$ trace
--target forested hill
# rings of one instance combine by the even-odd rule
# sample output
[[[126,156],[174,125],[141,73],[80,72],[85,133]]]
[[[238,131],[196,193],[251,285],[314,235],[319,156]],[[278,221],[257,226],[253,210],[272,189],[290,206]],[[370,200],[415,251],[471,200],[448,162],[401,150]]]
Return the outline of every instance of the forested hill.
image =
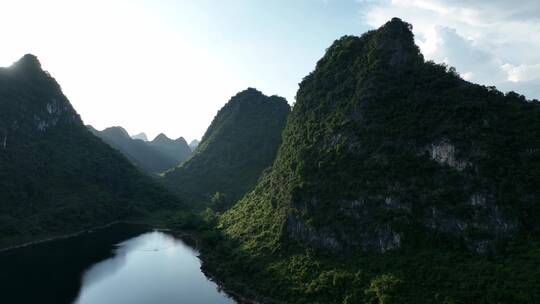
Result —
[[[290,108],[285,99],[277,96],[266,96],[255,89],[250,88],[232,97],[228,103],[219,111],[210,125],[193,155],[179,167],[167,173],[163,180],[166,186],[179,194],[180,198],[199,208],[205,207],[211,202],[214,207],[221,210],[227,209],[230,204],[238,199],[256,183],[263,170],[271,165],[281,141],[281,136]]]
[[[540,105],[514,93],[505,95],[494,89],[469,83],[444,67],[424,60],[415,44],[408,24],[396,18],[378,30],[369,32],[360,37],[346,36],[335,42],[318,63],[315,71],[304,79],[297,94],[297,101],[284,133],[284,141],[274,166],[254,192],[246,197],[227,217],[233,226],[251,226],[250,221],[280,220],[285,228],[279,231],[289,238],[317,247],[338,250],[357,248],[368,251],[383,252],[401,247],[409,232],[416,234],[418,229],[458,239],[473,251],[486,252],[493,240],[510,237],[522,230],[538,229],[540,225],[533,219],[540,218],[540,150]],[[276,208],[271,219],[241,216],[243,208],[257,208]]]
[[[55,80],[46,72],[42,70],[38,59],[32,55],[26,55],[10,67],[0,69],[0,246],[74,231],[128,217],[140,215],[158,208],[179,207],[180,203],[152,180],[133,166],[126,158],[88,131]]]
[[[494,88],[473,84],[461,79],[454,69],[425,61],[414,41],[410,25],[395,17],[379,29],[368,32],[359,37],[345,36],[334,42],[312,72],[301,82],[276,160],[255,188],[222,216],[220,223],[225,234],[234,244],[227,251],[237,251],[237,260],[229,254],[230,264],[252,259],[260,262],[252,268],[250,283],[289,303],[530,303],[540,301],[540,290],[534,278],[540,275],[534,261],[539,259],[540,202],[540,104],[513,92],[503,94]]]

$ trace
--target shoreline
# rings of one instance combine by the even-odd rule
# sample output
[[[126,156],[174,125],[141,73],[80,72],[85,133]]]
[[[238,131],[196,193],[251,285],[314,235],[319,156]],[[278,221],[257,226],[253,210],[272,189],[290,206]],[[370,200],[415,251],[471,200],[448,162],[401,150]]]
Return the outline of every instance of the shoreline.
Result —
[[[258,296],[255,292],[251,291],[249,293],[256,295],[253,297],[247,297],[238,292],[234,290],[227,284],[216,276],[212,274],[208,267],[203,266],[208,264],[204,259],[202,242],[196,231],[187,231],[173,230],[165,229],[169,232],[175,237],[181,239],[189,245],[196,249],[199,253],[197,257],[200,260],[201,264],[200,270],[204,275],[207,279],[215,283],[221,291],[222,291],[228,296],[239,304],[264,304],[259,299],[263,298],[262,296]],[[277,302],[273,301],[269,303],[277,304]],[[186,240],[187,237],[190,240]],[[190,242],[192,240],[194,244]]]
[[[204,266],[206,263],[203,258],[202,250],[202,243],[196,231],[186,231],[172,230],[165,228],[160,228],[158,224],[154,227],[150,224],[151,229],[162,231],[166,233],[170,233],[172,236],[182,240],[188,245],[194,248],[199,253],[197,257],[200,260],[201,264],[200,270],[208,279],[216,284],[220,290],[224,292],[228,296],[240,304],[260,304],[264,303],[257,299],[265,298],[257,295],[254,291],[249,293],[254,295],[254,297],[247,297],[236,291],[230,288],[230,285],[221,280],[216,276],[211,274],[211,270]],[[39,238],[36,240],[26,242],[16,245],[0,248],[0,253],[53,241],[71,238],[94,232],[96,230],[104,229],[117,224],[133,224],[148,225],[148,223],[135,220],[133,221],[116,221],[74,232],[45,238]],[[270,303],[278,303],[273,301]]]
[[[94,232],[92,231],[96,230],[103,229],[111,226],[116,224],[127,223],[133,223],[129,221],[116,221],[99,226],[89,228],[82,230],[76,232],[63,234],[55,236],[44,238],[39,238],[36,240],[22,243],[22,244],[7,246],[9,247],[0,247],[0,253],[12,250],[26,247],[52,241],[70,238],[82,235],[82,234]]]
[[[222,291],[225,293],[240,304],[262,304],[264,303],[259,301],[253,298],[249,298],[244,296],[237,292],[231,289],[224,283],[215,276],[212,275],[208,272],[209,271],[201,266],[201,271],[208,279],[216,284],[220,289]],[[201,260],[201,264],[205,262],[199,257],[199,258]]]

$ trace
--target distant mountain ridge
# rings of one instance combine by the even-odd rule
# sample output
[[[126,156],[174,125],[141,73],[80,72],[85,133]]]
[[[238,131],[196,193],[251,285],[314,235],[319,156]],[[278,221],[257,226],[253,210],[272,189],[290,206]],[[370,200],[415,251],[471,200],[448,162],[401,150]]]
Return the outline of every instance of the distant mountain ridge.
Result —
[[[27,54],[9,68],[0,68],[0,135],[2,143],[0,147],[0,247],[16,244],[25,241],[73,232],[118,220],[141,215],[157,209],[181,207],[179,201],[151,178],[141,173],[123,156],[97,138],[88,131],[55,80],[47,72],[43,71],[37,57]],[[120,130],[116,135],[124,134]]]
[[[102,131],[98,131],[89,125],[89,129],[97,136],[101,138],[110,145],[117,149],[138,167],[147,172],[152,173],[159,173],[170,169],[178,165],[190,155],[191,151],[185,140],[181,137],[176,140],[172,140],[162,133],[157,136],[153,141],[146,141],[139,139],[135,139],[130,136],[126,130],[121,127],[113,127],[107,128]]]
[[[191,149],[193,151],[197,148],[200,142],[199,140],[195,139],[193,140],[189,143],[190,150]]]
[[[130,137],[134,138],[132,139],[137,139],[145,141],[148,141],[148,139],[147,135],[143,132],[142,132],[140,133],[139,133]]]
[[[166,155],[175,161],[177,166],[179,164],[190,156],[192,152],[186,141],[182,136],[174,140],[171,139],[161,132],[160,134],[153,139],[149,144],[157,150]]]

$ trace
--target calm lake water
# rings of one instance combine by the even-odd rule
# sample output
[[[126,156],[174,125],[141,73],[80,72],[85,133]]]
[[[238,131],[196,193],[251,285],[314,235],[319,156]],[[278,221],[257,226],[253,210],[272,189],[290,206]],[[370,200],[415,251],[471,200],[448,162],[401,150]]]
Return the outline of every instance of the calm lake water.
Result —
[[[197,251],[182,241],[162,232],[154,231],[149,232],[140,226],[119,224],[75,237],[52,241],[0,253],[0,303],[35,303],[114,304],[177,304],[222,304],[237,303],[220,290],[215,283],[207,279],[200,269],[200,262]]]

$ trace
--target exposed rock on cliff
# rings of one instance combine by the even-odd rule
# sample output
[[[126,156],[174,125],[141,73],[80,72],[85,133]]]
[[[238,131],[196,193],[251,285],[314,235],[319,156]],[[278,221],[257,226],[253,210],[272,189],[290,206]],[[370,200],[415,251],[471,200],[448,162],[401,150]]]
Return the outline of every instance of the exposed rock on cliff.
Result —
[[[297,243],[320,249],[342,252],[361,251],[382,253],[405,246],[415,246],[431,240],[460,244],[476,252],[487,252],[500,241],[508,239],[523,231],[531,231],[540,227],[532,218],[540,218],[538,199],[540,194],[540,156],[536,147],[540,146],[540,105],[514,93],[503,94],[493,89],[466,82],[451,69],[424,60],[414,42],[410,25],[396,18],[381,27],[358,37],[346,36],[336,41],[317,64],[316,70],[304,78],[297,93],[296,102],[285,129],[283,143],[274,164],[255,189],[222,217],[221,223],[227,234],[240,241],[248,248],[277,248],[286,243]]]

